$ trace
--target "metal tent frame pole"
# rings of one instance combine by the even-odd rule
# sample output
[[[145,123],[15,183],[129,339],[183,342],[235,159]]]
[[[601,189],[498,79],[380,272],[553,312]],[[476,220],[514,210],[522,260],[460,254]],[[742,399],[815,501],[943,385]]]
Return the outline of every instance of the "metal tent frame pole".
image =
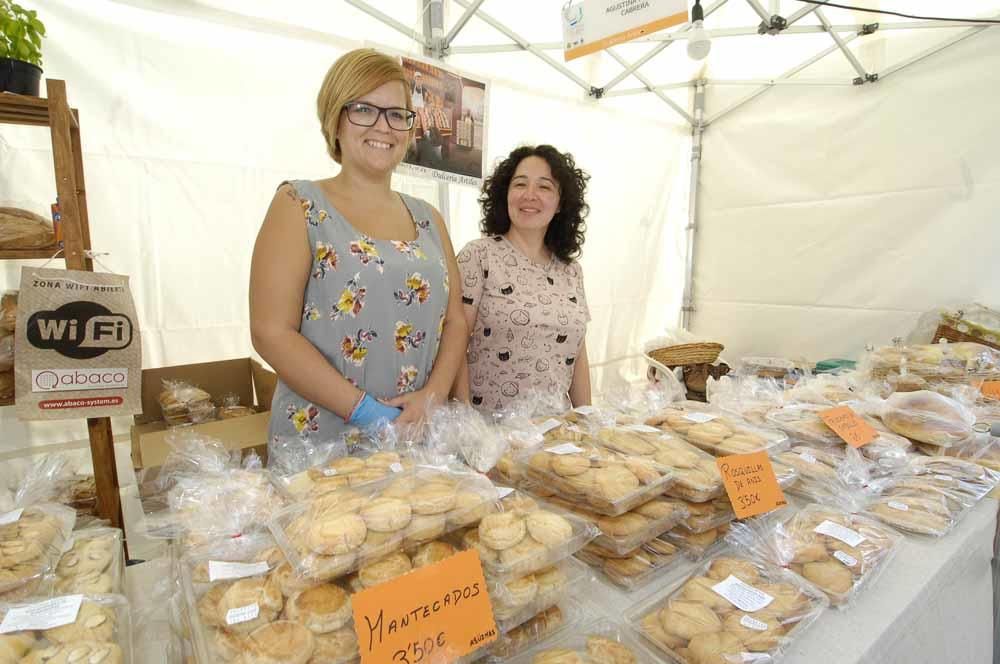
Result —
[[[686,228],[685,278],[681,314],[681,327],[686,330],[690,329],[693,314],[695,310],[694,285],[695,254],[699,215],[699,186],[701,171],[705,105],[705,85],[699,82],[696,86],[693,103],[693,115],[695,121],[692,126],[692,137],[688,221]]]

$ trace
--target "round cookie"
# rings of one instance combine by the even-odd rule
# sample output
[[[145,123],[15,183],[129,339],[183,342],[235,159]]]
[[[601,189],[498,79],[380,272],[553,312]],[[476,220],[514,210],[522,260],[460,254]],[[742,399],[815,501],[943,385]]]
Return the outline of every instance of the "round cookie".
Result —
[[[516,568],[521,570],[536,569],[538,565],[543,564],[550,554],[549,548],[538,542],[529,536],[525,536],[518,544],[499,551],[500,564],[509,568]]]
[[[361,582],[366,588],[370,588],[412,571],[412,564],[410,560],[404,553],[396,552],[365,565],[359,569],[358,575]]]
[[[289,563],[284,562],[275,569],[271,576],[277,584],[282,594],[285,598],[289,598],[301,591],[316,585],[316,581],[299,577]],[[219,597],[221,600],[221,593]]]
[[[540,604],[554,604],[567,584],[568,580],[567,575],[560,566],[554,566],[537,572],[533,575],[538,586],[538,592],[537,597]]]
[[[534,539],[547,547],[554,548],[561,546],[570,540],[573,534],[573,527],[567,519],[558,514],[539,510],[528,514],[525,520],[527,532]]]
[[[412,557],[412,561],[414,568],[418,568],[439,562],[451,556],[456,552],[454,547],[446,542],[437,541],[433,541],[422,545],[417,550]]]
[[[609,537],[618,538],[628,537],[650,526],[650,521],[644,517],[634,512],[627,512],[615,517],[609,517],[603,516],[598,518],[595,522],[599,529]]]
[[[495,565],[499,563],[499,552],[483,544],[479,535],[478,528],[470,528],[463,536],[463,547],[466,549],[475,549],[478,553],[483,563]]]
[[[478,527],[480,541],[486,546],[499,551],[512,547],[521,542],[527,532],[525,519],[516,514],[504,512],[496,514],[492,514],[483,518]]]
[[[281,592],[276,581],[270,578],[257,577],[239,580],[229,587],[220,600],[218,606],[218,618],[220,623],[228,631],[237,633],[246,634],[261,626],[274,620],[282,610],[284,603]],[[257,603],[259,611],[258,615],[255,619],[230,625],[227,617],[230,611],[248,606]]]
[[[342,628],[352,620],[352,610],[348,594],[341,587],[331,584],[324,584],[301,591],[290,599],[286,608],[287,617],[302,624],[315,633],[328,633]]]
[[[454,488],[446,484],[430,483],[415,490],[410,496],[410,501],[413,513],[421,515],[435,515],[447,512],[456,506],[456,493]]]
[[[594,474],[594,483],[595,493],[598,498],[614,503],[634,493],[640,486],[638,478],[623,465],[615,465],[596,470]]]
[[[367,532],[366,519],[354,514],[342,514],[328,517],[314,522],[309,529],[307,537],[307,543],[310,550],[316,553],[324,555],[343,555],[356,550],[364,543]]]
[[[424,515],[413,515],[411,522],[405,530],[405,538],[404,542],[407,547],[414,546],[437,539],[445,533],[446,527],[446,518],[444,514]]]
[[[452,526],[463,527],[478,523],[483,517],[495,510],[495,506],[474,491],[459,491],[455,497],[455,506],[447,515],[448,524]]]
[[[391,532],[400,530],[410,523],[412,516],[411,504],[405,500],[398,498],[379,497],[373,500],[360,510],[360,514],[368,528],[377,532]]]
[[[242,664],[307,664],[315,649],[315,638],[312,632],[298,623],[286,621],[279,621],[261,626],[249,634],[246,640],[246,650],[243,656]]]
[[[343,663],[354,661],[358,655],[358,642],[356,634],[352,626],[348,626],[329,633],[315,635],[315,647],[313,655],[307,664],[328,664],[332,662]]]

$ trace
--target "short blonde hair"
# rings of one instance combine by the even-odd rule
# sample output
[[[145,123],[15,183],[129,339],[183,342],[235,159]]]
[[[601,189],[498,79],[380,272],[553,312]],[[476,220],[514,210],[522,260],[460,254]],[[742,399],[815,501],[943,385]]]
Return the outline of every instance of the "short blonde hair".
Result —
[[[370,48],[354,49],[340,57],[330,68],[325,77],[317,99],[317,110],[322,132],[327,144],[327,152],[337,163],[341,163],[341,151],[336,135],[341,112],[345,104],[356,99],[388,82],[399,81],[404,87],[406,108],[412,110],[412,104],[410,87],[401,64],[395,59]]]

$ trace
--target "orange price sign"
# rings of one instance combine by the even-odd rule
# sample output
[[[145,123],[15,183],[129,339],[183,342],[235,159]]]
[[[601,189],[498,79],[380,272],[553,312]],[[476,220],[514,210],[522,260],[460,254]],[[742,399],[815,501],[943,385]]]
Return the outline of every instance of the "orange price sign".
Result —
[[[754,453],[717,458],[716,462],[723,479],[731,503],[737,518],[746,518],[765,513],[786,505],[786,500],[776,478],[770,459],[764,450]]]
[[[842,406],[823,411],[819,414],[824,423],[837,434],[840,438],[853,447],[859,448],[871,442],[878,436],[878,432],[848,406]]]
[[[980,388],[983,395],[989,398],[1000,400],[1000,381],[984,381]]]
[[[471,550],[458,553],[441,562],[430,565],[353,595],[351,601],[362,664],[447,664],[495,640],[498,634],[478,552]]]

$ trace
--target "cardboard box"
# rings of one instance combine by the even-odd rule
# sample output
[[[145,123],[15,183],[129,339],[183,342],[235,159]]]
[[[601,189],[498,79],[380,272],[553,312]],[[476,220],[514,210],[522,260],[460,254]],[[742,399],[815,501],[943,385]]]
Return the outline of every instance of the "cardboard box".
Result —
[[[242,405],[255,405],[259,413],[246,417],[216,421],[181,428],[221,440],[228,449],[256,448],[265,460],[271,401],[277,382],[277,376],[249,357],[231,360],[149,369],[142,371],[142,413],[134,417],[134,424],[131,428],[132,456],[134,468],[147,468],[161,465],[171,449],[166,441],[169,434],[179,429],[169,429],[163,420],[158,398],[163,388],[163,380],[183,380],[208,392],[217,406],[221,404],[224,396],[231,393],[237,395]]]

